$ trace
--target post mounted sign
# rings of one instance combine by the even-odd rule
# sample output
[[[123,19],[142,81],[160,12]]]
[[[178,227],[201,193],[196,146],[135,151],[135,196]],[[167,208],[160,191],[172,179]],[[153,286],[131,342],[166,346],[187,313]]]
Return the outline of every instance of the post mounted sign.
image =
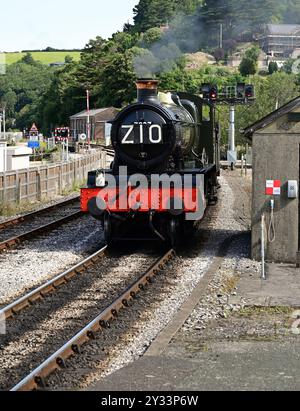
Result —
[[[269,195],[280,196],[281,194],[281,181],[279,180],[267,180],[266,183],[266,193],[264,194]]]

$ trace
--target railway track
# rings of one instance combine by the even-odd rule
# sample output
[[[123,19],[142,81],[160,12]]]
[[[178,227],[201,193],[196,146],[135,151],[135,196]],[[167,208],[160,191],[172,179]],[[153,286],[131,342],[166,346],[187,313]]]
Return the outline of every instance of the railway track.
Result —
[[[2,309],[0,311],[2,315],[6,320],[21,312],[21,311],[42,299],[50,293],[54,292],[61,286],[72,280],[74,276],[78,275],[82,273],[89,267],[97,262],[101,258],[104,256],[108,246],[106,246],[100,250],[76,265],[52,279],[20,298],[16,300]]]
[[[129,267],[126,274],[124,267],[118,270],[123,278],[119,280],[113,280],[114,285],[108,289],[103,297],[96,298],[95,294],[108,282],[107,276],[115,268],[125,263],[118,258],[118,263],[112,258],[106,256],[106,247],[93,255],[22,298],[3,308],[2,313],[6,319],[15,318],[7,321],[8,329],[7,341],[2,346],[0,341],[0,383],[1,389],[10,389],[8,381],[20,380],[18,376],[23,377],[25,368],[29,369],[34,364],[41,364],[11,390],[16,391],[24,391],[37,389],[44,384],[44,379],[55,370],[63,368],[67,359],[71,356],[79,353],[83,344],[94,338],[95,333],[110,326],[111,321],[117,318],[117,313],[123,308],[129,306],[129,302],[150,282],[152,277],[160,272],[174,255],[173,249],[158,260],[152,257],[153,263],[145,272],[145,267],[149,267],[151,259],[149,255],[142,257],[142,267],[135,272]],[[18,330],[11,341],[10,328],[14,332],[20,328],[19,323],[24,325],[28,321],[41,323],[43,329],[47,328],[44,336],[42,330],[36,330],[37,338],[42,340],[41,345],[37,348],[37,341],[32,341],[33,359],[29,353],[19,353],[24,348],[22,337],[24,332]],[[67,317],[72,323],[72,329],[77,331],[70,335],[70,340],[65,343],[67,337],[71,330],[64,331],[63,325],[57,343],[52,335],[58,333],[61,323],[65,323]],[[73,307],[77,307],[82,304],[86,310],[86,304],[96,305],[97,309],[88,309],[88,315],[80,313],[80,322],[75,316]],[[107,272],[102,279],[99,272],[102,266],[106,267]],[[41,363],[47,354],[52,352],[56,349],[55,354],[51,355],[47,360]],[[57,301],[59,301],[57,313],[51,314],[51,309],[56,308]],[[8,366],[12,376],[6,381],[8,370],[4,368]],[[31,329],[32,325],[28,325],[28,335],[33,338]],[[51,317],[49,326],[44,326],[44,322],[48,323],[47,316]],[[65,303],[69,304],[70,299],[69,309],[61,308]],[[41,307],[48,301],[49,309]],[[45,338],[48,333],[52,336],[50,341]],[[26,345],[30,345],[27,336],[25,336]],[[76,295],[80,289],[84,290],[81,295]],[[49,346],[44,350],[45,339]],[[92,294],[90,286],[95,281]],[[55,332],[50,332],[49,327],[52,327]],[[130,267],[130,256],[129,261],[126,265]],[[42,301],[36,306],[38,300]],[[90,313],[95,313],[94,318]],[[101,259],[101,265],[97,264]],[[37,315],[38,319],[32,319]],[[36,354],[40,349],[40,355]],[[60,297],[56,294],[62,293]],[[60,346],[61,341],[65,342]],[[73,287],[72,291],[68,290]],[[56,319],[54,322],[53,315]]]
[[[82,213],[79,209],[79,196],[43,209],[9,220],[0,224],[0,252],[13,247],[18,244],[26,240],[31,239],[39,235],[52,230],[62,225],[78,218],[82,216]]]
[[[160,304],[161,291],[164,287],[167,293],[177,282],[181,274],[177,274],[177,263],[160,275],[151,289],[131,305],[138,292],[142,291],[155,275],[162,271],[174,254],[172,249],[167,254],[152,262],[148,255],[143,257],[142,266],[134,273],[132,267],[132,256],[103,257],[100,266],[94,254],[95,264],[89,263],[90,259],[85,260],[85,266],[74,268],[55,279],[53,283],[39,290],[24,300],[20,299],[18,303],[4,309],[6,318],[10,318],[16,313],[14,320],[7,322],[10,329],[17,330],[31,321],[33,325],[28,328],[28,332],[20,331],[11,334],[9,329],[7,340],[3,344],[0,337],[0,387],[6,390],[23,391],[49,388],[53,390],[64,385],[68,390],[72,385],[72,381],[84,378],[83,384],[87,383],[85,373],[90,374],[95,365],[101,363],[100,367],[104,367],[102,373],[114,363],[115,350],[123,350],[128,345],[121,335],[129,333],[135,333],[136,321],[140,318],[148,325],[144,318],[143,309],[151,311],[152,299],[156,305]],[[217,210],[211,209],[200,237],[206,243],[206,232],[209,233],[218,214]],[[44,302],[38,305],[39,310],[35,310],[35,302],[43,298]],[[118,345],[110,351],[110,346],[120,338]],[[82,314],[84,307],[89,307],[88,315]],[[82,347],[85,343],[95,339],[94,343]],[[131,306],[133,310],[122,310]],[[171,306],[167,305],[167,311],[171,310]],[[142,340],[149,337],[143,334]],[[29,375],[28,370],[35,368]],[[76,275],[77,271],[85,275]],[[52,308],[56,310],[55,314],[52,313]],[[115,279],[116,271],[119,277]],[[172,298],[168,304],[173,304]],[[80,314],[75,313],[78,308]],[[51,320],[44,319],[51,316]],[[116,325],[112,326],[118,318]],[[105,266],[106,272],[102,273]],[[141,272],[146,272],[141,277]],[[79,290],[83,290],[79,295]]]

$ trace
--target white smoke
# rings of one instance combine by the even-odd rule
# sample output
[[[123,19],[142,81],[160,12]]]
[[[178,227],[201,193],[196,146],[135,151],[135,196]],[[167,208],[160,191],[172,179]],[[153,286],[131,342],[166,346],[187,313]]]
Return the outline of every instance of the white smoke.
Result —
[[[145,49],[138,55],[134,59],[133,63],[136,74],[139,77],[153,77],[157,74],[168,72],[175,68],[183,53],[186,52],[194,52],[199,46],[199,34],[201,30],[199,24],[197,24],[197,15],[187,16],[180,14],[170,23],[169,27],[162,35],[161,39],[151,46],[150,49]]]

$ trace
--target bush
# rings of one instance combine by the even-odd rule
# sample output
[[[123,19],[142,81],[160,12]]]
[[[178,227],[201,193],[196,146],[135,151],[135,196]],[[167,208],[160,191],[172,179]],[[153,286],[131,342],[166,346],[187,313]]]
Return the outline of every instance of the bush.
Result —
[[[220,48],[219,48],[215,50],[213,55],[214,55],[215,58],[217,62],[222,61],[220,60],[224,60],[225,56],[225,52],[224,49]]]
[[[254,60],[250,58],[246,57],[244,57],[239,67],[239,70],[242,76],[245,76],[252,75],[256,74],[257,68],[257,62]]]
[[[275,62],[270,62],[268,67],[268,71],[270,75],[278,71],[278,64]]]
[[[256,74],[258,67],[258,59],[260,54],[260,50],[258,47],[254,46],[246,50],[245,55],[239,67],[239,69],[240,73],[244,76],[252,75]]]

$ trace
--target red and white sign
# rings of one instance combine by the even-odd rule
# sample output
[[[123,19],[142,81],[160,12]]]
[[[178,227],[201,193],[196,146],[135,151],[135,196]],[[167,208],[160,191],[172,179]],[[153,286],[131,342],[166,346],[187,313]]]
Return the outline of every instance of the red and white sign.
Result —
[[[266,183],[266,195],[271,195],[280,196],[281,194],[281,181],[279,180],[267,180]]]

